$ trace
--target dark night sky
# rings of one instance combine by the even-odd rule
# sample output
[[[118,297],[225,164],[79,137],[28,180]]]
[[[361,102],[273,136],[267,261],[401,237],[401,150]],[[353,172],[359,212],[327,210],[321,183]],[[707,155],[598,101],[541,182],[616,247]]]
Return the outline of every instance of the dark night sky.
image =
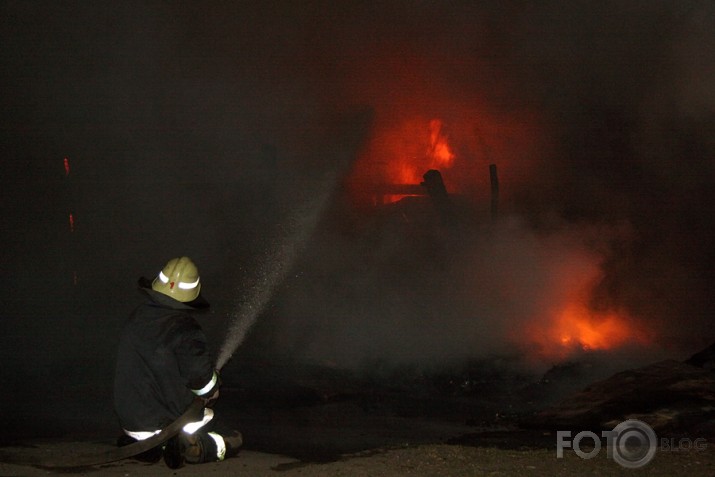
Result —
[[[351,215],[337,205],[330,209],[279,293],[260,331],[262,342],[316,361],[349,366],[366,358],[430,361],[504,350],[503,330],[519,325],[549,294],[537,283],[552,276],[549,266],[594,254],[601,274],[592,298],[603,306],[625,309],[637,325],[653,331],[654,347],[681,358],[712,341],[715,141],[715,6],[705,1],[393,1],[381,2],[94,2],[4,1],[0,3],[2,198],[2,320],[0,338],[2,413],[7,413],[10,390],[19,385],[30,396],[69,383],[66,397],[80,396],[89,385],[107,401],[116,333],[138,299],[133,283],[139,275],[152,275],[170,256],[189,254],[201,267],[206,293],[217,304],[206,331],[220,342],[243,278],[253,275],[277,230],[288,230],[297,206],[317,191],[334,190],[339,205],[342,181],[320,182],[349,174],[380,132],[412,118],[442,118],[462,152],[475,154],[475,164],[499,163],[507,222],[489,239],[478,226],[445,253],[446,272],[425,272],[420,258],[405,263],[404,256],[425,251],[384,229],[368,246],[329,219]],[[483,269],[504,267],[497,276],[472,271],[458,256]],[[508,303],[484,303],[511,286]],[[395,352],[390,334],[403,336],[405,347]],[[481,157],[473,144],[485,142],[492,152]],[[75,233],[69,234],[68,211],[76,215]],[[72,173],[65,178],[62,158],[69,157]],[[472,284],[480,282],[481,292],[466,297]],[[416,278],[400,282],[398,269]],[[459,304],[442,310],[446,297]],[[419,289],[429,281],[437,293]]]

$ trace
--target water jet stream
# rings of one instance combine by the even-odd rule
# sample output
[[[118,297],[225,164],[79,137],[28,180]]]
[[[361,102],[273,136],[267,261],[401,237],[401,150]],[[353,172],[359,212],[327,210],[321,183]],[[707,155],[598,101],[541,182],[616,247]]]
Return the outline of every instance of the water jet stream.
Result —
[[[245,339],[247,334],[267,305],[275,292],[290,271],[297,256],[312,234],[331,197],[337,181],[337,171],[323,175],[316,187],[306,187],[302,190],[310,191],[311,196],[291,212],[287,221],[277,226],[274,238],[268,242],[264,255],[256,267],[254,276],[245,279],[238,290],[238,297],[234,304],[229,331],[219,352],[216,366],[218,370],[222,369]]]

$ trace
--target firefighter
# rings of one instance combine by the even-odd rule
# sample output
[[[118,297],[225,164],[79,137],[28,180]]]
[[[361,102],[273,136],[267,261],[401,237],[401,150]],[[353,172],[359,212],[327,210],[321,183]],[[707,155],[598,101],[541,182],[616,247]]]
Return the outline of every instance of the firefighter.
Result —
[[[189,257],[179,257],[169,261],[153,281],[143,278],[139,280],[140,289],[148,295],[148,301],[135,309],[124,328],[119,341],[114,384],[114,405],[123,433],[118,442],[120,446],[151,437],[183,414],[197,396],[204,400],[203,419],[187,424],[179,434],[168,441],[163,448],[159,447],[144,453],[141,460],[157,462],[163,456],[168,467],[179,468],[185,463],[217,461],[236,454],[241,444],[241,435],[237,431],[221,432],[214,428],[212,403],[219,397],[220,380],[207,347],[205,335],[191,313],[210,307],[201,293],[201,283],[197,268]]]

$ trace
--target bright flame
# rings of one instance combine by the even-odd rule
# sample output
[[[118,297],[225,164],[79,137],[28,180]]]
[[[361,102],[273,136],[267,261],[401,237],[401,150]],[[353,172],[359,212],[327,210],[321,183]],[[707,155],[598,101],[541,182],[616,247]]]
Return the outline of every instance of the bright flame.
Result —
[[[424,173],[431,169],[440,170],[448,193],[462,195],[476,201],[490,201],[489,164],[498,163],[503,176],[504,191],[517,190],[541,156],[538,131],[533,114],[527,112],[506,116],[495,116],[485,113],[486,108],[467,108],[455,102],[457,120],[444,121],[437,116],[411,112],[389,111],[376,120],[370,139],[365,145],[347,181],[348,188],[355,205],[393,202],[402,198],[410,192],[401,192],[397,185],[414,185],[421,194],[420,186]]]
[[[438,119],[431,119],[425,131],[423,122],[417,128],[415,124],[404,125],[392,138],[389,145],[382,152],[393,157],[387,160],[386,169],[386,176],[391,183],[403,185],[403,184],[416,185],[422,182],[424,173],[431,169],[436,169],[442,171],[453,167],[456,156],[449,145],[447,137],[443,132],[443,122]],[[387,194],[382,199],[388,203],[397,201],[405,197],[405,195],[395,194]]]
[[[595,313],[582,306],[576,305],[568,305],[551,325],[552,336],[563,345],[568,347],[577,346],[585,350],[591,350],[608,349],[620,346],[629,341],[634,333],[627,321],[616,313]]]
[[[390,164],[394,169],[391,171],[396,183],[403,184],[417,184],[421,182],[423,174],[431,169],[435,169],[442,170],[451,168],[454,164],[455,155],[442,131],[443,124],[441,120],[437,119],[432,119],[429,123],[428,127],[429,131],[429,142],[422,156],[417,156],[406,154],[398,161],[391,162]],[[424,143],[424,137],[415,137],[416,143]]]
[[[543,317],[529,326],[527,330],[527,339],[538,346],[540,356],[548,358],[564,358],[576,351],[606,350],[619,348],[631,343],[643,344],[648,342],[647,336],[633,326],[627,314],[612,311],[604,312],[591,311],[587,306],[577,303],[570,303],[549,317]]]
[[[347,196],[357,208],[380,202],[385,194],[400,194],[385,190],[395,184],[420,184],[424,173],[431,168],[440,170],[446,187],[450,194],[469,199],[473,204],[490,203],[489,164],[498,164],[502,175],[502,203],[525,186],[533,183],[531,172],[540,169],[541,161],[552,155],[552,135],[548,129],[551,123],[542,117],[542,110],[524,102],[518,85],[507,76],[494,79],[492,66],[484,55],[452,56],[445,63],[444,48],[427,49],[417,54],[405,55],[405,51],[411,51],[416,45],[393,41],[381,45],[363,61],[350,62],[343,87],[354,104],[370,105],[371,114],[370,135],[362,146],[345,183]],[[463,81],[451,66],[474,73],[474,81]]]
[[[567,358],[571,355],[584,351],[598,351],[624,349],[628,346],[642,347],[651,343],[653,338],[649,330],[639,326],[639,321],[624,309],[601,301],[599,286],[604,278],[600,256],[583,250],[569,240],[560,239],[540,244],[544,254],[529,258],[539,265],[542,274],[525,278],[524,293],[533,295],[528,297],[530,304],[528,309],[518,311],[526,314],[527,321],[510,332],[513,339],[527,350],[530,358],[541,361]]]
[[[428,157],[432,160],[429,169],[451,168],[452,167],[455,156],[447,142],[446,137],[441,134],[442,122],[438,119],[434,119],[429,122],[430,136],[430,148],[428,151]]]

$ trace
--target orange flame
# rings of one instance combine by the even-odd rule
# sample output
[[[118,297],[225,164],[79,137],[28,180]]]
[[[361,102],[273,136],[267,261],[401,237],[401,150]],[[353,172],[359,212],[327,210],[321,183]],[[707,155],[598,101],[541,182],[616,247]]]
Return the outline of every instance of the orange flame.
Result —
[[[392,174],[396,179],[396,183],[409,184],[416,184],[421,182],[422,176],[427,170],[434,169],[444,170],[450,168],[454,165],[455,156],[447,140],[447,138],[442,132],[443,122],[438,119],[433,119],[429,121],[429,143],[426,148],[423,156],[411,157],[407,154],[403,155],[400,161],[395,161],[389,164],[395,169]],[[415,143],[424,143],[424,137],[416,136]]]
[[[543,264],[549,270],[540,278],[534,312],[522,327],[516,328],[512,335],[516,342],[530,350],[529,357],[538,360],[564,359],[573,354],[585,351],[616,350],[631,346],[640,347],[652,343],[652,337],[649,331],[639,326],[639,321],[624,309],[596,301],[597,294],[604,277],[600,256],[562,245],[557,261],[552,254],[547,255],[548,261]],[[554,242],[550,247],[563,242]]]
[[[448,123],[433,115],[388,113],[376,121],[372,135],[362,151],[351,173],[347,184],[355,205],[391,202],[401,199],[404,195],[386,196],[393,185],[417,185],[422,182],[424,173],[431,169],[440,170],[449,193],[467,196],[476,201],[489,201],[488,192],[490,188],[488,169],[489,164],[498,162],[503,172],[505,191],[516,190],[541,155],[533,114],[524,111],[518,116],[489,116],[482,110],[465,109],[456,115],[460,120],[452,120]]]
[[[594,311],[582,304],[576,302],[567,304],[551,316],[543,317],[526,328],[527,340],[538,347],[538,354],[543,358],[564,358],[577,351],[607,350],[619,348],[629,344],[646,344],[649,340],[646,335],[632,324],[633,320],[624,312],[608,311],[604,312]]]
[[[585,350],[592,350],[609,349],[621,346],[635,336],[634,330],[623,317],[614,312],[602,313],[593,312],[582,306],[576,305],[568,305],[551,325],[552,337],[566,347],[577,346]]]
[[[392,143],[381,152],[394,156],[387,159],[385,175],[391,183],[418,185],[422,180],[423,174],[431,169],[443,170],[451,168],[454,164],[456,156],[453,152],[443,131],[443,122],[438,119],[431,119],[428,124],[427,134],[425,134],[424,123],[418,127],[413,124],[406,125],[392,137]],[[395,202],[406,196],[393,194],[382,198],[387,202]]]
[[[446,137],[441,134],[442,122],[438,119],[434,119],[429,122],[430,136],[430,147],[427,154],[431,161],[429,169],[435,169],[448,168],[452,167],[455,156],[447,142]]]

